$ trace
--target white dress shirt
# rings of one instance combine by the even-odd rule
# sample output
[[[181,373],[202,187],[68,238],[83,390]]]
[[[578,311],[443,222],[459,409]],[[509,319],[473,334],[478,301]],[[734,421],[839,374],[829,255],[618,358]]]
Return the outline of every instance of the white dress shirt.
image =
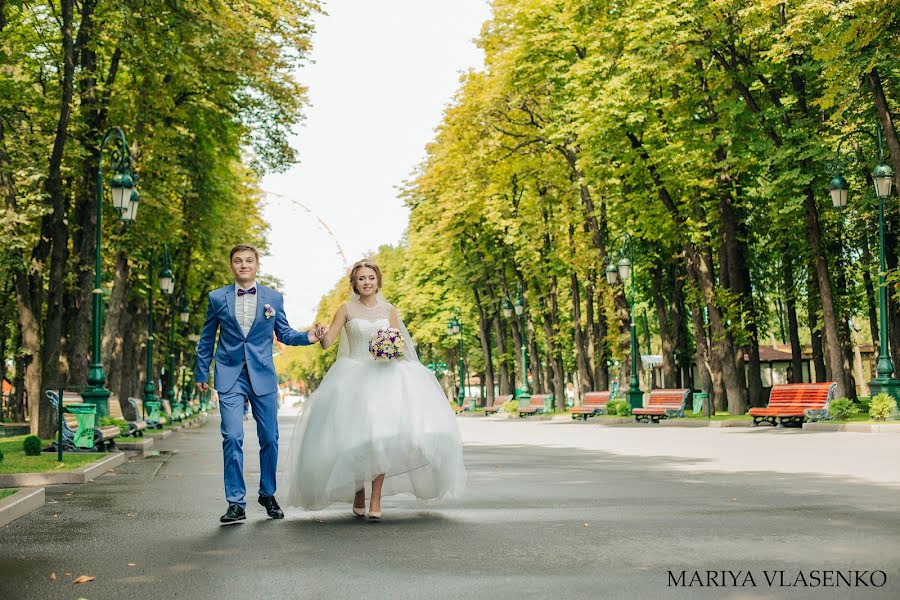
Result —
[[[255,282],[244,288],[235,282],[235,315],[245,337],[247,336],[254,322],[257,306],[257,301],[259,289]],[[245,294],[238,296],[238,290],[244,289],[248,289],[257,287],[256,294]]]

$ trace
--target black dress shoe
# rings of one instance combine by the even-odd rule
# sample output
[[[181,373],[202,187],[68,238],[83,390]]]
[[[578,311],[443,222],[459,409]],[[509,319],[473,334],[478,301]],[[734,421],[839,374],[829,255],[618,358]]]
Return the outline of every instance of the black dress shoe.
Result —
[[[258,502],[266,508],[269,517],[273,519],[284,519],[284,514],[274,497],[270,496],[259,496]]]
[[[245,510],[244,508],[237,504],[230,504],[225,514],[219,519],[223,523],[231,523],[246,519]]]

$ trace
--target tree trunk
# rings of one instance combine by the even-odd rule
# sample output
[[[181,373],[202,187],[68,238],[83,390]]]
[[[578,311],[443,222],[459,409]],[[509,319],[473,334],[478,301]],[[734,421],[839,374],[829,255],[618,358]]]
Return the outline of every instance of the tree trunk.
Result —
[[[488,406],[493,405],[495,396],[494,383],[494,376],[492,360],[492,350],[490,340],[489,322],[488,322],[478,289],[473,287],[473,293],[476,306],[479,316],[479,337],[485,362],[485,371],[486,401]],[[459,385],[463,385],[462,381]]]
[[[586,316],[588,323],[589,341],[592,354],[592,361],[594,389],[598,391],[606,391],[610,389],[608,367],[607,363],[608,355],[606,347],[606,337],[607,333],[606,322],[606,317],[602,301],[597,304],[596,318],[594,314],[595,308],[595,298],[599,298],[599,288],[593,284],[593,277],[592,282],[587,285],[585,290],[586,298]]]
[[[811,334],[811,343],[813,363],[815,371],[815,382],[821,382],[830,381],[830,376],[824,354],[821,324],[819,319],[820,303],[819,289],[816,283],[814,266],[810,264],[808,268],[808,324]]]
[[[798,321],[796,309],[796,299],[797,295],[793,275],[793,271],[789,251],[782,251],[782,274],[788,325],[788,334],[791,346],[791,372],[788,383],[803,383],[802,356],[802,348],[800,343]]]
[[[663,383],[664,387],[675,387],[678,371],[675,359],[676,349],[676,343],[674,333],[672,329],[673,324],[669,318],[669,308],[671,304],[667,302],[663,292],[663,280],[665,267],[660,261],[652,266],[651,277],[651,291],[659,324],[661,341],[662,369]]]
[[[877,305],[878,301],[871,274],[871,270],[874,264],[876,274],[878,270],[877,264],[874,260],[869,245],[870,240],[868,235],[864,233],[862,248],[862,260],[860,266],[863,278],[867,310],[868,322],[873,343],[876,349],[880,346],[880,335],[878,319],[878,309]]]
[[[846,373],[843,367],[843,352],[837,313],[834,302],[834,295],[827,261],[823,255],[823,248],[816,200],[811,188],[807,186],[804,200],[806,232],[808,242],[815,270],[820,296],[824,327],[824,342],[825,355],[832,379],[837,385],[834,397],[846,397],[850,392]]]
[[[720,403],[724,410],[724,398],[719,398],[718,390],[713,381],[713,369],[710,363],[710,356],[707,336],[703,316],[703,311],[698,304],[690,310],[694,329],[695,347],[695,360],[700,381],[698,386],[701,391],[709,393],[718,411]],[[708,414],[708,409],[704,408]]]
[[[869,87],[872,92],[877,115],[885,135],[885,139],[889,150],[888,160],[891,162],[895,179],[895,189],[900,189],[900,142],[892,118],[881,80],[880,74],[877,67],[873,67],[866,77]]]
[[[541,365],[539,350],[536,339],[536,333],[534,325],[528,318],[525,325],[529,330],[529,358],[530,368],[533,378],[532,393],[547,393],[546,383],[547,379],[544,376]]]
[[[579,400],[587,392],[593,390],[592,374],[588,364],[588,350],[585,333],[582,327],[580,283],[577,275],[573,270],[570,276],[572,289],[573,324],[576,365],[580,389],[576,388],[576,395]]]
[[[514,393],[514,385],[513,387],[507,360],[506,341],[503,326],[498,315],[495,313],[491,320],[494,326],[498,360],[497,368],[499,376],[499,394],[504,395]]]

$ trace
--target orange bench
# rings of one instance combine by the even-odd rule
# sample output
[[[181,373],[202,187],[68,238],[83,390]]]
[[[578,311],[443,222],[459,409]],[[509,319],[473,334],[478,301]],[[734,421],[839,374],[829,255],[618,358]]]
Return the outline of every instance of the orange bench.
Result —
[[[537,394],[532,396],[527,406],[518,406],[518,412],[520,417],[523,417],[529,414],[540,414],[545,412],[546,402],[548,399],[552,400],[553,396],[546,394]]]
[[[642,421],[657,423],[662,419],[673,417],[682,417],[687,399],[690,393],[690,389],[657,389],[651,391],[644,407],[633,409],[632,413],[638,423]]]
[[[774,426],[779,425],[783,426],[787,424],[801,426],[805,419],[816,420],[825,418],[828,413],[828,406],[836,389],[836,384],[831,381],[821,383],[785,384],[772,386],[768,406],[764,408],[758,407],[749,409],[749,413],[753,418],[753,426],[757,426],[761,422],[767,422]]]
[[[485,414],[491,414],[496,413],[501,410],[504,404],[509,401],[513,399],[513,395],[499,395],[495,397],[494,404],[493,402],[492,406],[485,407]]]
[[[601,414],[606,414],[607,410],[607,405],[612,396],[608,390],[603,392],[589,392],[585,393],[581,406],[571,407],[570,412],[573,420],[580,418],[586,421],[588,417]]]

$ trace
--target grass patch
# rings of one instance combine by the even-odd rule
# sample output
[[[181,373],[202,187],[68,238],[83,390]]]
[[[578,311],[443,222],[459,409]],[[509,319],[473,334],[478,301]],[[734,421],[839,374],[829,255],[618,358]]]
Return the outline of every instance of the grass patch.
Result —
[[[3,499],[12,495],[18,491],[18,488],[7,488],[3,489],[0,489],[0,500],[4,500]]]
[[[0,449],[4,454],[4,460],[0,464],[0,474],[9,474],[39,472],[72,471],[107,457],[109,453],[64,453],[64,463],[57,462],[57,453],[42,452],[40,456],[26,456],[22,447],[22,442],[26,436],[17,436],[13,437],[0,439]],[[46,440],[42,440],[45,447],[52,442]]]
[[[683,419],[702,420],[716,420],[720,421],[727,420],[748,420],[752,419],[749,414],[735,415],[731,415],[726,412],[718,412],[710,418],[703,414],[694,415],[691,413],[686,412],[686,413]]]
[[[125,443],[126,444],[140,442],[146,438],[138,437],[137,438],[130,436],[119,436],[114,439],[114,443],[119,444]]]

